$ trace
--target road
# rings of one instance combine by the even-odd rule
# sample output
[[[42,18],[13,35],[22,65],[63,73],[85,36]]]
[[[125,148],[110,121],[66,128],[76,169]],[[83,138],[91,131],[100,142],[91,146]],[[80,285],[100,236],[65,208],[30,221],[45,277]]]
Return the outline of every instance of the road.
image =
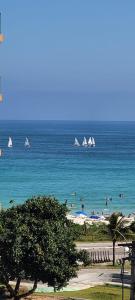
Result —
[[[65,288],[62,290],[69,291],[80,290],[84,289],[98,285],[102,285],[106,283],[121,283],[120,274],[121,271],[117,269],[107,269],[103,268],[99,269],[92,268],[90,269],[83,269],[79,270],[78,275],[78,277],[73,279],[69,281],[69,285]],[[49,292],[53,291],[53,288],[49,287],[49,289],[46,284],[39,283],[38,285],[37,292]],[[32,288],[32,283],[28,282],[23,282],[22,285],[23,287]],[[130,274],[126,274],[126,283],[130,284],[130,279],[129,277],[127,281],[127,276],[128,278]],[[14,282],[10,282],[13,284],[14,284]]]
[[[112,246],[112,242],[77,242],[76,244],[78,249],[85,249],[89,252],[94,251],[92,250],[97,251],[102,251],[106,250],[109,251],[111,261],[112,259],[112,255],[113,251]],[[123,256],[127,256],[128,254],[125,250],[125,248],[123,247],[118,246],[118,243],[116,243],[116,260],[122,258]]]

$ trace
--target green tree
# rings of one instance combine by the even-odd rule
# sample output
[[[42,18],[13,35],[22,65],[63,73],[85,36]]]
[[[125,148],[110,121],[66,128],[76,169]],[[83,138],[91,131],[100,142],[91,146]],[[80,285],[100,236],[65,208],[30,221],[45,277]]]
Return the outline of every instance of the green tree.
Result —
[[[128,235],[129,227],[127,225],[127,221],[124,220],[124,216],[121,215],[121,213],[113,213],[110,217],[108,227],[107,225],[109,236],[110,234],[111,239],[113,243],[113,267],[115,264],[115,250],[116,242],[119,240],[125,239],[125,235],[126,236]]]
[[[78,260],[79,260],[84,263],[82,264],[85,266],[87,266],[92,264],[92,262],[88,251],[84,249],[83,249],[79,251],[78,254]]]
[[[133,234],[135,233],[135,221],[133,221],[130,225],[130,229]]]
[[[75,277],[78,266],[77,262],[78,254],[74,241],[75,235],[74,237],[72,224],[66,217],[67,210],[66,205],[59,203],[55,198],[45,197],[35,197],[26,201],[24,204],[12,207],[0,213],[0,279],[6,286],[11,297],[17,300],[34,292],[39,281],[46,283],[50,286],[54,286],[55,291],[67,285],[69,279]],[[29,280],[33,282],[33,288],[29,291],[20,295],[20,285],[23,280]],[[11,280],[16,282],[14,289],[10,283]]]

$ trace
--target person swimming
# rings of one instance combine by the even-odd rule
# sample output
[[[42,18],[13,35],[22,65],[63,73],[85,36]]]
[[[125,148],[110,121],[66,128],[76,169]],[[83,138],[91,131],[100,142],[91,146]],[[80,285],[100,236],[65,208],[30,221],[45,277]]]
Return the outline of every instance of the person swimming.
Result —
[[[120,198],[124,198],[124,194],[122,193],[120,193],[119,196]]]

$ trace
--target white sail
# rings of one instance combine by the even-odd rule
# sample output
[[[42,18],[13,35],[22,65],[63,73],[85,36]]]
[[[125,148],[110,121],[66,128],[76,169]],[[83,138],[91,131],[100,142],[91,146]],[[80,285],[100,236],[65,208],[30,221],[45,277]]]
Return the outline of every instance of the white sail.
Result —
[[[8,147],[11,148],[13,146],[12,139],[10,136],[8,142]]]
[[[80,146],[80,144],[77,138],[75,138],[74,145],[75,146]]]
[[[0,151],[0,158],[3,154],[3,152],[1,148]]]
[[[92,139],[92,146],[95,147],[95,140],[93,136]]]
[[[90,137],[88,141],[88,146],[92,146],[92,138]]]
[[[86,147],[88,145],[87,142],[86,138],[85,136],[82,143],[83,144],[81,145]]]
[[[26,136],[25,143],[25,147],[30,147],[30,144],[28,138]]]

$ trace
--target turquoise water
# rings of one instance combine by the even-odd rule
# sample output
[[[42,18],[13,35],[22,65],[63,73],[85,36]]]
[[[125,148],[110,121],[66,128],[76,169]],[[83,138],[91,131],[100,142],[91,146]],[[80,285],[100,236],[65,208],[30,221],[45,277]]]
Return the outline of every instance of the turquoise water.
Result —
[[[38,293],[49,293],[54,292],[54,288],[52,287],[44,287],[40,288],[41,287],[37,288],[35,292]],[[82,286],[78,286],[78,285],[77,283],[77,287],[72,287],[66,286],[68,287],[63,288],[57,292],[73,291],[77,291],[82,289]]]
[[[135,122],[79,122],[47,121],[0,121],[0,146],[4,152],[4,156],[0,158],[0,201],[4,207],[8,207],[10,199],[14,199],[16,203],[21,203],[29,197],[41,194],[54,195],[63,203],[67,198],[69,206],[73,205],[73,210],[80,209],[83,202],[86,211],[102,211],[105,209],[112,210],[119,210],[127,213],[135,211]],[[74,137],[76,136],[81,142],[84,136],[94,136],[96,141],[96,148],[86,148],[82,147],[78,148],[73,147]],[[24,141],[26,136],[30,139],[31,145],[30,149],[24,149]],[[10,135],[13,140],[13,149],[7,149],[7,142]],[[111,197],[113,201],[109,201],[106,207],[106,200],[104,199]],[[119,198],[119,194],[124,194],[124,197]]]

